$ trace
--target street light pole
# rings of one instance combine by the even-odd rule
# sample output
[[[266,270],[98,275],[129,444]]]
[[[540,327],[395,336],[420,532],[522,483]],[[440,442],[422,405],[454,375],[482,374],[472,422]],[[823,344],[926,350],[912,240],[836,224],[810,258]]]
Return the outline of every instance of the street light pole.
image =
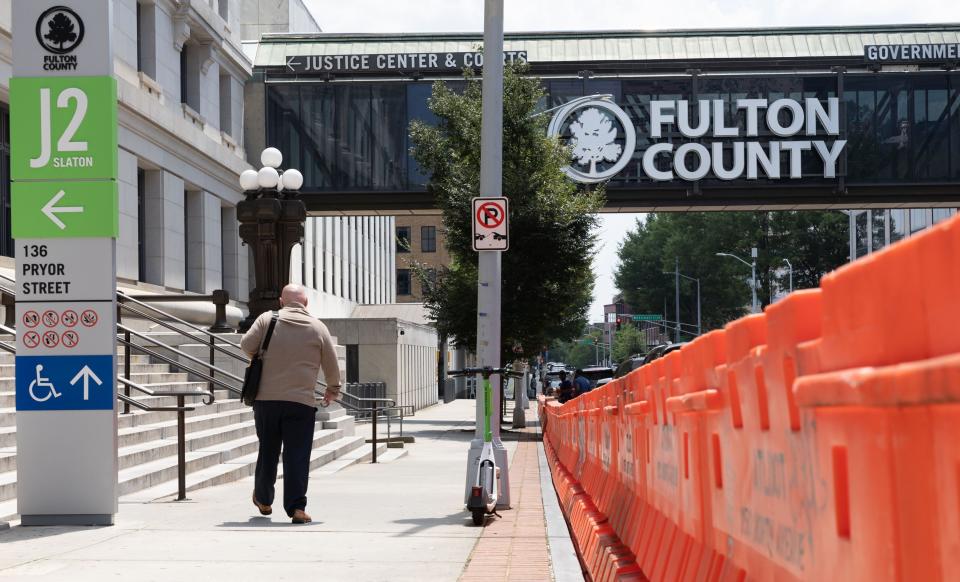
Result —
[[[675,334],[675,343],[680,343],[681,339],[680,334],[680,328],[679,324],[680,320],[679,295],[679,282],[680,278],[679,271],[679,258],[675,256],[675,320],[677,323]]]
[[[752,290],[752,313],[759,313],[757,296],[756,271],[756,263],[757,249],[753,247],[752,252],[753,262],[748,262],[736,255],[722,252],[715,253],[716,256],[720,256],[733,258],[750,267],[751,268]]]
[[[503,112],[503,46],[504,0],[484,0],[484,52],[487,56],[482,67],[482,104],[480,196],[494,198],[502,196]],[[478,304],[476,353],[481,367],[501,368],[501,313],[502,261],[500,251],[478,251]],[[500,436],[500,415],[496,412],[492,415],[491,432],[496,464],[500,472],[501,492],[497,502],[498,509],[510,507],[510,488],[508,455]],[[472,486],[476,481],[478,461],[484,444],[483,425],[483,398],[478,394],[476,408],[476,432],[470,446],[464,499],[466,503]],[[499,412],[502,376],[495,374],[489,378],[493,387],[492,409]]]
[[[304,203],[297,198],[297,192],[303,184],[303,176],[298,170],[291,168],[283,171],[279,169],[283,161],[282,152],[270,146],[261,153],[262,168],[258,171],[250,169],[243,171],[238,178],[246,198],[237,204],[237,219],[240,223],[239,234],[242,240],[253,249],[255,288],[250,291],[248,301],[248,316],[239,324],[240,332],[246,331],[262,312],[279,309],[279,299],[282,288],[289,283],[290,254],[293,247],[303,241],[305,220],[307,216]]]
[[[782,260],[787,264],[789,272],[789,292],[792,293],[793,291],[793,270],[791,262],[785,258]]]

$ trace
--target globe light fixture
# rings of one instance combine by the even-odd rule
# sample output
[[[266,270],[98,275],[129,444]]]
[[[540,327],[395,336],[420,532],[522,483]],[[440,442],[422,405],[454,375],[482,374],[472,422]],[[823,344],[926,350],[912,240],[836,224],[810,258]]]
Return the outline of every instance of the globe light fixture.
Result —
[[[255,170],[249,169],[244,171],[239,175],[239,180],[242,190],[246,192],[255,190],[259,188],[258,172]]]
[[[279,182],[279,174],[275,168],[269,166],[260,169],[257,177],[259,186],[266,189],[275,188]]]
[[[302,173],[298,170],[290,168],[286,170],[282,175],[281,183],[286,190],[297,191],[302,187],[304,179]]]
[[[276,148],[272,147],[267,147],[261,154],[261,162],[264,166],[276,169],[281,166],[283,159],[282,153]]]

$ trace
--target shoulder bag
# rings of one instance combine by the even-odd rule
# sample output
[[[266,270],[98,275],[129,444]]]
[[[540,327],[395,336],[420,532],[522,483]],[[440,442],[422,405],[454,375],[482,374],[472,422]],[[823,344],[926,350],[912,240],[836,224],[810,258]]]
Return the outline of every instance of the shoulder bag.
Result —
[[[279,312],[273,311],[270,323],[257,353],[252,358],[250,363],[246,369],[242,389],[241,398],[244,404],[248,406],[252,406],[258,394],[262,372],[262,355],[267,350],[275,327],[279,317]]]

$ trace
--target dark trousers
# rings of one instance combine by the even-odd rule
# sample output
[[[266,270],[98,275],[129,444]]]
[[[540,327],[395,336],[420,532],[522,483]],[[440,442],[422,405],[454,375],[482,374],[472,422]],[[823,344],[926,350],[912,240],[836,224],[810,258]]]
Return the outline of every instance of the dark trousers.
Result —
[[[306,506],[310,459],[313,441],[316,409],[299,403],[283,401],[255,401],[253,406],[256,431],[259,441],[259,451],[255,474],[255,496],[260,503],[272,505],[274,501],[278,462],[282,450],[284,474],[284,508],[290,517],[296,509],[304,510]]]

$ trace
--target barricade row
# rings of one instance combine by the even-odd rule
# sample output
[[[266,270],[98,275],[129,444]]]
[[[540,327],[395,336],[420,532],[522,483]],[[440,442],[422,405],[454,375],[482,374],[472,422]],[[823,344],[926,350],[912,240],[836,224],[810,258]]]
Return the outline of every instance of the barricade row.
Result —
[[[797,291],[760,313],[740,319],[563,406],[548,400],[540,407],[552,477],[585,567],[594,580],[708,581],[783,580],[944,581],[960,579],[960,217],[826,275],[819,289]]]

